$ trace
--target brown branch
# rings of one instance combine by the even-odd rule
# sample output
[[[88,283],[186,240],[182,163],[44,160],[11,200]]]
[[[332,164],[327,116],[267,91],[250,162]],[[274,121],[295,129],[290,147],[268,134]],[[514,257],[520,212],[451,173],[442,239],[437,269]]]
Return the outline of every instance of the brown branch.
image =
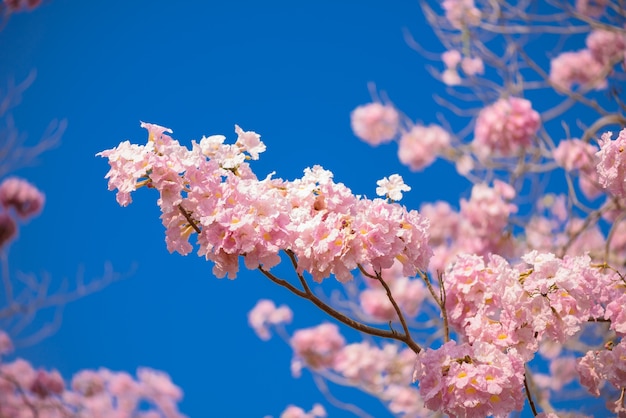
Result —
[[[178,207],[180,211],[193,229],[199,234],[201,233],[201,229],[197,226],[196,221],[191,217],[190,213],[185,210],[182,206],[182,204],[179,204]]]
[[[287,289],[298,296],[311,302],[321,310],[342,323],[356,330],[367,334],[384,338],[396,340],[404,343],[413,351],[417,354],[423,349],[413,341],[409,335],[404,334],[400,334],[394,331],[388,331],[366,325],[355,320],[334,309],[315,296],[309,287],[303,275],[297,272],[297,261],[293,252],[287,250],[286,252],[290,259],[304,290],[300,290],[285,280],[277,277],[261,266],[257,267],[259,271],[273,282]]]
[[[393,296],[389,287],[382,277],[381,273],[376,272],[375,279],[379,281],[385,290],[388,298],[395,310],[399,320],[403,328],[405,336],[410,339],[410,332],[403,314],[399,306],[395,300]],[[364,268],[359,264],[359,271],[365,272]]]
[[[533,416],[537,416],[538,414],[537,410],[531,395],[527,377],[526,372],[524,375],[524,386],[527,398],[529,402],[529,405],[533,414]]]

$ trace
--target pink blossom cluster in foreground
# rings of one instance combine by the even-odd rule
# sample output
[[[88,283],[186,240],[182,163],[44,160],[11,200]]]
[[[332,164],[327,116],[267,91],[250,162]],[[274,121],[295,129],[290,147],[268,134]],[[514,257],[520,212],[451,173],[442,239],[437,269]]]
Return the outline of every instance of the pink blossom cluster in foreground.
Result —
[[[192,251],[189,235],[197,231],[198,254],[215,262],[213,272],[218,277],[235,277],[239,267],[239,256],[243,257],[246,266],[251,269],[261,266],[267,270],[281,262],[279,251],[286,251],[297,258],[299,273],[308,272],[317,282],[333,274],[341,282],[352,279],[352,273],[359,265],[378,271],[392,266],[395,260],[401,261],[405,276],[412,276],[427,268],[431,253],[428,243],[428,221],[415,211],[411,211],[392,201],[408,189],[398,175],[381,180],[377,192],[388,199],[369,199],[355,195],[345,186],[332,180],[332,173],[317,166],[306,170],[302,178],[291,181],[271,178],[257,179],[245,160],[256,159],[265,148],[258,135],[236,127],[237,141],[232,145],[224,144],[224,137],[219,135],[204,137],[189,150],[167,134],[172,131],[156,125],[141,123],[150,132],[147,145],[137,145],[124,142],[117,147],[97,154],[109,158],[109,190],[118,189],[117,200],[123,207],[131,202],[130,193],[144,185],[158,190],[168,249],[185,255]]]
[[[624,340],[600,350],[590,350],[580,358],[558,356],[558,351],[550,354],[549,346],[559,346],[575,335],[590,321],[605,321],[619,339],[626,334],[626,283],[618,274],[602,265],[593,264],[588,256],[558,258],[551,254],[532,251],[523,256],[520,264],[512,265],[499,255],[479,256],[461,253],[444,274],[446,293],[445,307],[450,325],[457,333],[461,342],[450,341],[437,348],[428,348],[420,352],[415,363],[415,353],[388,343],[378,347],[369,342],[347,343],[336,325],[327,323],[295,331],[290,341],[294,354],[291,371],[298,377],[302,367],[307,367],[332,380],[354,385],[384,401],[393,413],[425,415],[425,407],[454,416],[504,416],[523,407],[525,396],[524,391],[525,365],[543,348],[542,354],[550,363],[550,375],[538,374],[534,376],[537,385],[547,391],[556,390],[576,378],[596,397],[604,382],[619,388],[626,386],[626,371],[623,360],[626,347]],[[267,301],[261,301],[249,315],[258,315],[260,305],[275,306]],[[382,272],[385,279],[399,272],[391,270]],[[412,379],[419,381],[419,390],[411,386]],[[396,290],[395,294],[402,300],[403,293]],[[368,305],[361,302],[363,310]]]
[[[600,139],[600,150],[597,154],[599,161],[597,168],[600,184],[611,193],[618,197],[626,197],[626,129],[623,128],[616,139],[612,139],[612,132],[605,132]]]
[[[436,350],[424,350],[419,354],[414,376],[414,380],[419,380],[420,393],[429,409],[442,411],[452,416],[507,416],[512,410],[521,410],[524,402],[524,395],[522,389],[524,378],[524,361],[513,352],[505,352],[494,345],[480,341],[472,344],[449,341]]]
[[[0,205],[2,209],[0,213],[0,249],[17,236],[18,230],[17,220],[26,221],[40,213],[44,206],[45,198],[44,194],[33,185],[27,181],[23,179],[15,177],[10,177],[3,180],[0,184]]]
[[[8,362],[4,357],[13,350],[12,343],[7,334],[0,330],[0,415],[4,418],[48,418],[81,417],[168,418],[185,418],[178,410],[177,404],[182,398],[182,391],[172,383],[166,374],[146,368],[139,368],[136,379],[124,372],[113,372],[106,369],[80,371],[73,377],[68,387],[57,370],[50,371],[36,369],[26,360],[19,358]]]
[[[581,329],[582,324],[591,319],[602,319],[610,322],[610,328],[620,334],[626,334],[626,317],[624,310],[626,299],[623,280],[616,274],[600,266],[594,266],[588,256],[558,258],[551,254],[545,254],[532,251],[522,257],[523,264],[512,266],[500,256],[492,255],[486,258],[470,255],[460,256],[444,277],[447,290],[446,305],[450,323],[471,343],[478,341],[488,342],[502,348],[514,348],[524,361],[530,360],[538,348],[538,343],[545,338],[553,342],[563,343]]]

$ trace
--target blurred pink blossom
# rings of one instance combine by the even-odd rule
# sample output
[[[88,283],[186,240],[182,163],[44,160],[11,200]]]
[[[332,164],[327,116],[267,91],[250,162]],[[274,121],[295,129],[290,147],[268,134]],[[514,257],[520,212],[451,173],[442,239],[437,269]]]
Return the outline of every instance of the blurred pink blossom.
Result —
[[[306,412],[301,408],[294,405],[290,405],[284,410],[280,416],[280,418],[324,418],[328,416],[324,408],[321,404],[314,404],[312,409],[308,412]]]
[[[600,76],[604,70],[604,65],[595,59],[591,51],[587,49],[574,52],[564,52],[551,60],[549,76],[550,81],[557,86],[564,89],[570,89],[572,85],[577,84],[586,88],[594,88],[598,90],[606,88],[608,84],[606,78]]]
[[[40,213],[43,208],[45,197],[42,192],[29,182],[23,179],[15,177],[9,177],[2,181],[0,185],[0,204],[6,209],[13,208],[19,217],[23,219],[27,219]]]
[[[399,127],[399,114],[392,105],[385,105],[376,102],[360,106],[353,110],[351,117],[351,124],[354,134],[359,138],[371,145],[378,145],[382,143],[391,141],[395,136]]]
[[[475,5],[473,0],[443,0],[442,7],[444,9],[446,18],[455,29],[461,30],[468,26],[476,26],[480,24],[481,15],[479,10]]]
[[[586,37],[586,46],[591,53],[595,60],[605,65],[611,63],[623,61],[626,50],[626,34],[619,32],[600,29],[595,29]]]
[[[265,299],[261,299],[248,314],[248,320],[249,324],[258,336],[263,340],[269,340],[271,335],[268,327],[291,322],[293,315],[291,310],[288,306],[284,305],[277,308],[273,301]]]
[[[532,107],[531,102],[522,98],[510,97],[500,99],[493,104],[481,110],[476,121],[473,145],[478,155],[484,158],[494,153],[504,156],[512,156],[517,152],[531,145],[540,125],[540,115]]]
[[[451,139],[450,134],[438,125],[431,125],[427,126],[415,125],[409,131],[402,134],[399,141],[398,156],[400,161],[414,171],[422,170],[430,165],[434,162],[438,155],[442,154],[450,145]]]
[[[334,363],[335,357],[344,346],[346,342],[339,332],[338,328],[335,324],[325,323],[315,327],[303,329],[296,331],[290,341],[292,347],[297,358],[313,369],[318,369],[331,367]]]

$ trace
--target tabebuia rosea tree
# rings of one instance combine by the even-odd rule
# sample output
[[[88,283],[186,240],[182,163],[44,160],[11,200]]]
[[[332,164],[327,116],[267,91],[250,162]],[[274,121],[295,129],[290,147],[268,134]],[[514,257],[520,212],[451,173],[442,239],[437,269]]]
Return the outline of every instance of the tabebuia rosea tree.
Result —
[[[397,141],[399,162],[414,171],[424,170],[439,158],[448,161],[473,185],[468,198],[455,202],[437,201],[412,210],[401,205],[402,193],[411,189],[390,166],[388,176],[377,183],[375,200],[356,195],[320,165],[305,169],[302,177],[290,181],[276,177],[256,178],[252,162],[266,149],[258,134],[235,125],[236,140],[228,142],[223,135],[204,136],[186,147],[173,138],[171,129],[142,122],[149,135],[146,144],[123,143],[98,155],[109,159],[109,190],[117,190],[117,200],[122,207],[131,203],[131,193],[144,186],[156,190],[168,249],[184,255],[194,252],[212,262],[214,276],[235,278],[242,264],[329,314],[330,322],[292,332],[287,339],[293,350],[292,372],[296,376],[306,367],[318,378],[356,387],[380,400],[397,416],[505,416],[525,408],[536,417],[626,415],[626,138],[626,106],[620,95],[626,76],[626,6],[621,0],[522,2],[458,0],[422,3],[424,13],[443,46],[430,72],[446,86],[448,97],[436,97],[444,116],[440,124],[417,124],[386,99],[359,106],[350,114],[354,135],[373,146]],[[287,307],[263,299],[249,312],[249,323],[261,339],[270,339],[272,329],[283,334],[294,313]],[[344,287],[343,299],[324,299],[313,290],[323,286],[335,279]],[[309,412],[290,405],[283,417],[325,416],[323,406],[317,405]],[[338,323],[374,337],[349,342]],[[293,277],[280,277],[274,267],[283,262],[293,266]],[[604,400],[566,405],[557,401],[580,396]],[[546,177],[559,178],[564,186],[551,189]],[[409,44],[429,56],[416,39],[408,38]],[[578,42],[580,50],[563,49]]]

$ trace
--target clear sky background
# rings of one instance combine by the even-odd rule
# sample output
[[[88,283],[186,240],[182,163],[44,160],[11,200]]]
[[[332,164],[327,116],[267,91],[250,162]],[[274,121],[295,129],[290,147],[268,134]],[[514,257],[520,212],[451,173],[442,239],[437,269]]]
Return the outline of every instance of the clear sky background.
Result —
[[[277,415],[291,402],[309,410],[314,402],[322,402],[333,417],[345,415],[324,402],[307,373],[294,382],[289,371],[291,351],[279,338],[262,343],[247,325],[247,314],[260,297],[291,305],[298,326],[313,326],[325,317],[254,272],[243,271],[235,281],[212,278],[210,264],[194,256],[169,255],[166,248],[154,191],[141,189],[127,209],[118,206],[104,179],[109,166],[94,154],[127,139],[144,144],[147,133],[139,127],[140,120],[172,128],[176,139],[185,144],[204,135],[224,134],[234,142],[234,124],[260,133],[268,149],[252,167],[260,178],[275,170],[280,178],[298,178],[305,167],[320,163],[356,193],[374,197],[377,179],[399,172],[413,189],[402,201],[410,208],[438,199],[456,200],[470,190],[449,165],[439,164],[424,173],[411,173],[397,162],[395,144],[372,148],[353,137],[348,119],[352,109],[371,100],[367,84],[374,81],[412,120],[435,123],[437,108],[431,96],[442,88],[425,70],[427,61],[405,43],[403,29],[410,31],[427,49],[443,52],[423,18],[417,0],[215,1],[111,1],[52,0],[36,11],[13,16],[0,35],[0,84],[11,77],[19,82],[35,68],[38,77],[14,113],[17,126],[34,142],[53,118],[66,118],[69,124],[59,147],[43,155],[40,165],[18,171],[47,194],[45,212],[21,230],[19,239],[11,248],[12,269],[50,275],[58,286],[63,277],[72,279],[82,267],[87,278],[100,276],[105,261],[122,273],[137,265],[131,277],[67,306],[61,329],[45,341],[17,352],[37,366],[56,368],[67,378],[80,369],[104,367],[134,372],[139,365],[167,371],[186,394],[180,410],[192,417],[247,417]],[[373,416],[386,416],[377,401],[366,403]],[[335,391],[342,400],[358,399],[353,392]]]

